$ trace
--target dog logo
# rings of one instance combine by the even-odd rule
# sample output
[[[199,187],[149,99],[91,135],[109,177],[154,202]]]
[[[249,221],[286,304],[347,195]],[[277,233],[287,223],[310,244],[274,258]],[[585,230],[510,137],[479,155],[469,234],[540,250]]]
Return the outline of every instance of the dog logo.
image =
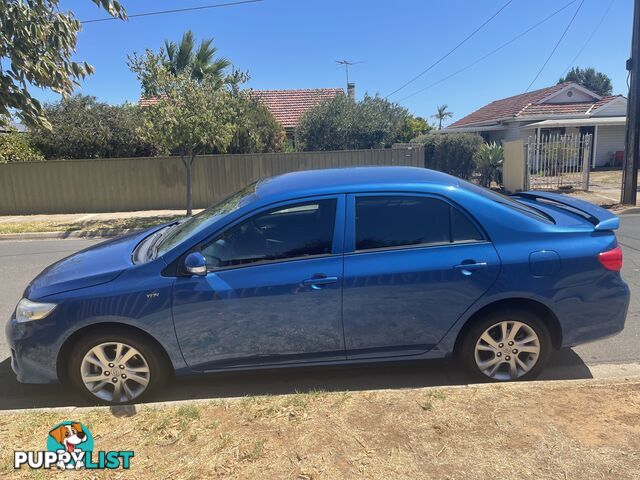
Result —
[[[77,449],[83,451],[93,451],[93,438],[90,439],[90,432],[80,422],[63,422],[52,429],[49,433],[49,437],[47,443],[48,450],[58,452],[62,451],[70,453],[71,462],[65,463],[63,457],[57,464],[58,468],[62,469],[71,468],[80,469],[84,467],[84,463],[80,456],[73,454]],[[51,439],[56,441],[52,443]]]
[[[135,454],[132,450],[112,451],[94,451],[94,439],[89,429],[81,423],[76,421],[64,421],[53,427],[47,435],[46,446],[47,450],[35,451],[14,450],[14,468],[19,469],[25,466],[34,469],[55,469],[66,470],[73,469],[77,470],[84,469],[90,470],[97,469],[129,469],[131,460]]]

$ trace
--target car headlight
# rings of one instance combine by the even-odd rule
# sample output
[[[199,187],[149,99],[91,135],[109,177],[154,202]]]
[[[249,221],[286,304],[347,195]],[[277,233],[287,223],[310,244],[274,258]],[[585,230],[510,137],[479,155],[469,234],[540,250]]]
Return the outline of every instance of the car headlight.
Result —
[[[21,299],[16,308],[16,321],[19,323],[23,323],[42,319],[46,317],[56,308],[57,304],[53,303],[45,303],[35,302],[25,298]]]

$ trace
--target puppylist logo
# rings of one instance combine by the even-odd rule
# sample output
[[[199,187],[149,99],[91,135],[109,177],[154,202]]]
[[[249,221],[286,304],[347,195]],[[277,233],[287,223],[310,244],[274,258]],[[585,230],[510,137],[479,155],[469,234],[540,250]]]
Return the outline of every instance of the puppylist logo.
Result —
[[[120,468],[129,469],[131,460],[134,456],[134,451],[94,451],[94,443],[92,434],[82,423],[73,421],[64,421],[51,429],[47,437],[46,446],[47,450],[37,451],[14,451],[14,468],[19,469],[25,465],[33,469],[97,469],[115,469]]]

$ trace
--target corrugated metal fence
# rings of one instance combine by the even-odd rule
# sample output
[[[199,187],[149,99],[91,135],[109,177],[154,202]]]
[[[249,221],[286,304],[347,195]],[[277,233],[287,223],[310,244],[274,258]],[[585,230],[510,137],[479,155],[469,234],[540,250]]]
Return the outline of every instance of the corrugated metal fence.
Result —
[[[146,157],[112,159],[68,160],[5,164],[0,164],[0,215],[125,211],[185,208],[186,187],[185,170],[179,157]],[[220,200],[256,180],[291,171],[365,165],[391,165],[424,166],[424,155],[422,147],[401,146],[393,149],[265,154],[199,156],[194,164],[193,208],[201,208]]]

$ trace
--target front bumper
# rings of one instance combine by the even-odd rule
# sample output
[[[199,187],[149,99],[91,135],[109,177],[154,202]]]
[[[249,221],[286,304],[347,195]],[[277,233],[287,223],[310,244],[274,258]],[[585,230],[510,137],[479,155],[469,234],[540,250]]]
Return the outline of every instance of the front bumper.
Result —
[[[25,323],[17,323],[14,316],[6,323],[5,332],[11,355],[11,366],[16,375],[19,382],[24,383],[49,384],[58,382],[57,367],[57,349],[53,342],[50,330],[53,326],[45,320]]]

